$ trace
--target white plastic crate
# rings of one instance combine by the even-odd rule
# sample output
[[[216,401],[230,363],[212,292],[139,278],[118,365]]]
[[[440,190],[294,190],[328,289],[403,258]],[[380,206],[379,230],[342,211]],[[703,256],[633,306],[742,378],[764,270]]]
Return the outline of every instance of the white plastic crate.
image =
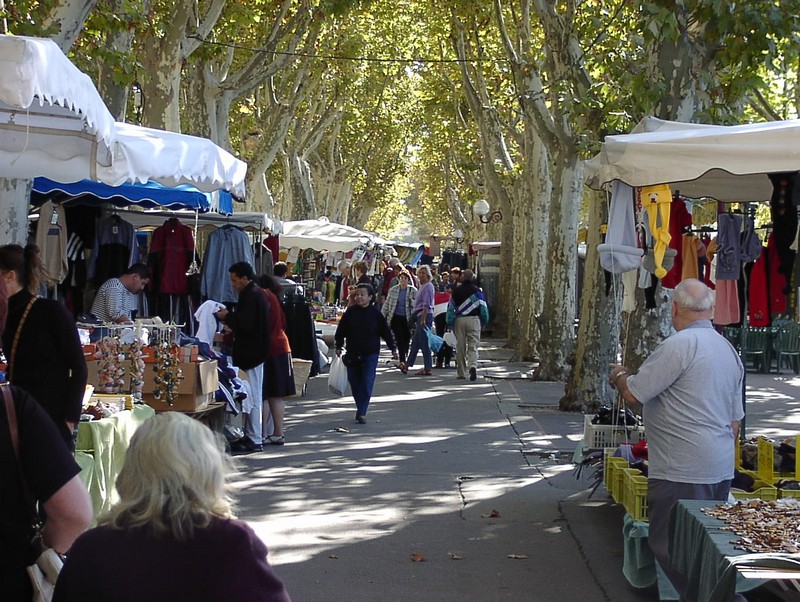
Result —
[[[587,448],[594,449],[598,449],[610,447],[616,447],[621,444],[627,443],[634,444],[645,438],[644,427],[625,427],[621,425],[606,425],[592,424],[592,420],[593,416],[585,415],[584,432],[584,443]]]

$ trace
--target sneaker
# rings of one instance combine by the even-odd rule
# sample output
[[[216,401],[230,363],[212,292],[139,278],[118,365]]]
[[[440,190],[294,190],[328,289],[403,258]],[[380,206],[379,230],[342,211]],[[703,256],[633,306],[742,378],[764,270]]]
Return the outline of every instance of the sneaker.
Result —
[[[267,439],[268,443],[272,445],[277,445],[281,446],[285,444],[285,438],[283,435],[279,436],[271,435],[267,437]]]
[[[476,381],[477,376],[476,372],[476,368],[473,367],[469,369],[469,380],[472,381]]]
[[[356,413],[355,417],[355,421],[360,424],[365,424],[366,422],[366,417],[357,413]]]

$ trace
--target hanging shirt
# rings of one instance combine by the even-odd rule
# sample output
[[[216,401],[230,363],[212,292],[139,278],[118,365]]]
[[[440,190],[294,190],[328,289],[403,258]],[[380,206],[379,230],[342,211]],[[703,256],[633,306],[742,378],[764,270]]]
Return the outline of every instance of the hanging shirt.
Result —
[[[253,265],[253,253],[248,236],[243,230],[231,225],[225,225],[209,235],[202,263],[201,286],[201,295],[206,298],[210,298],[226,303],[236,303],[239,296],[230,282],[228,268],[235,263],[243,261]]]
[[[154,284],[154,292],[163,294],[188,295],[188,283],[187,272],[193,258],[195,245],[191,228],[183,224],[176,218],[170,218],[161,226],[154,231],[149,248],[148,264],[152,273],[151,280]]]
[[[719,280],[738,280],[740,275],[741,259],[740,233],[742,222],[742,216],[737,214],[722,213],[718,217],[717,258],[716,279],[719,284]]]
[[[101,284],[110,278],[115,278],[123,274],[128,267],[140,261],[139,247],[135,237],[135,230],[132,224],[124,220],[117,215],[112,215],[96,222],[94,247],[87,270],[89,279]]]
[[[66,217],[62,205],[54,205],[51,201],[47,201],[41,207],[37,224],[35,241],[40,250],[40,256],[42,263],[44,284],[49,288],[61,283],[67,275],[69,266],[67,260],[67,240]]]
[[[685,229],[692,226],[692,217],[687,209],[684,201],[679,197],[674,197],[670,203],[669,231],[670,237],[669,248],[675,250],[676,255],[673,261],[673,266],[664,277],[661,282],[662,287],[669,288],[674,288],[680,281],[682,270],[682,234]]]

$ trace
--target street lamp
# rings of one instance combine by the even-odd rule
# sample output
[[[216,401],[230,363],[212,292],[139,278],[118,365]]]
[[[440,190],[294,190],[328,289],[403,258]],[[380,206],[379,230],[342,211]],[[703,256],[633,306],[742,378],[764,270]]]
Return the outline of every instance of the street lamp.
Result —
[[[453,237],[456,243],[460,245],[463,242],[464,238],[464,233],[458,228],[453,231]]]
[[[473,212],[483,224],[494,223],[499,223],[502,219],[502,213],[498,210],[492,211],[487,201],[483,199],[480,199],[473,204]]]

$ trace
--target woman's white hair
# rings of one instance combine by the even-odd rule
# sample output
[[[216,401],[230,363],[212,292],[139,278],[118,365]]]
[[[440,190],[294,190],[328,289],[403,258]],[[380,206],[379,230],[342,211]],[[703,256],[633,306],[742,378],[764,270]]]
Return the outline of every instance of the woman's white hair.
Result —
[[[229,491],[228,477],[233,472],[233,463],[224,452],[224,442],[205,425],[178,412],[165,412],[149,419],[135,432],[125,458],[125,462],[116,482],[120,500],[111,510],[98,519],[98,524],[122,530],[139,527],[147,529],[156,536],[170,535],[179,540],[191,539],[195,528],[204,528],[216,517],[229,518],[233,516],[233,506]]]
[[[419,275],[419,273],[423,271],[426,272],[429,278],[432,278],[432,274],[428,265],[422,265],[417,268],[417,275]]]

